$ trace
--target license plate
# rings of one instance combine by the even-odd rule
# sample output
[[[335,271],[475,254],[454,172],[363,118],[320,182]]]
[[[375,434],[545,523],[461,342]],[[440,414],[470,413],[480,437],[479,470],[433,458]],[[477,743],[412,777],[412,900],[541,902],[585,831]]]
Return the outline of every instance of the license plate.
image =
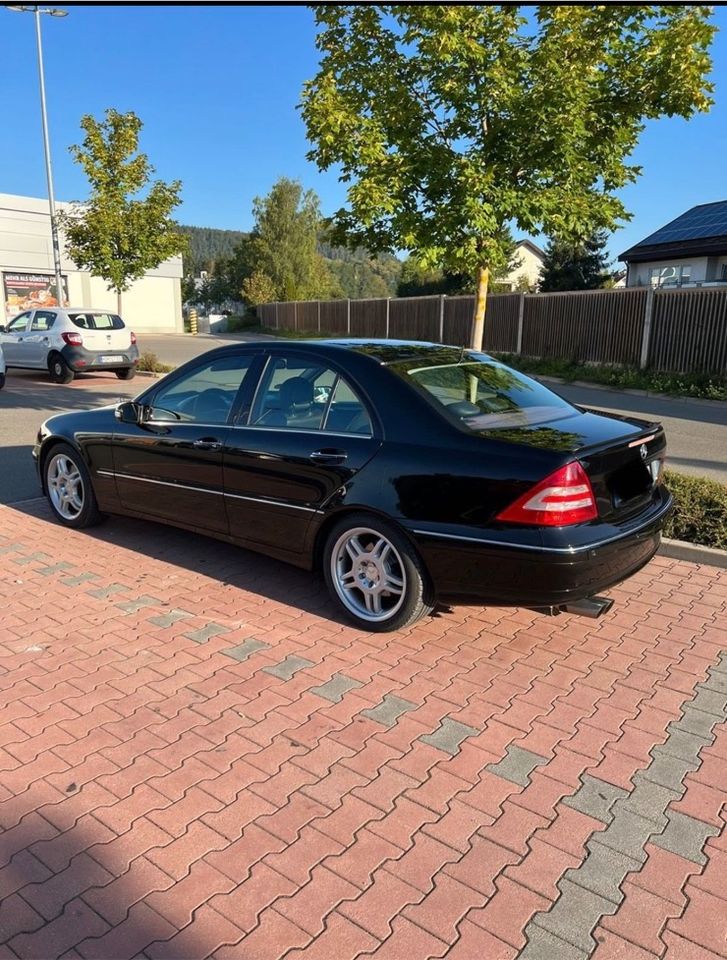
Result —
[[[97,362],[104,363],[116,363],[123,362],[125,358],[121,355],[103,355],[98,357]]]

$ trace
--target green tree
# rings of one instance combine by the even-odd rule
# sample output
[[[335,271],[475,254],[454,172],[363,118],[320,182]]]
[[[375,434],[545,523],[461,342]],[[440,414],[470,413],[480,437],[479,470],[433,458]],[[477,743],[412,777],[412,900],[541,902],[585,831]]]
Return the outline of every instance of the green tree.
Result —
[[[427,265],[473,276],[477,281],[471,345],[481,347],[488,281],[505,266],[504,231],[509,224],[530,235],[542,232],[554,237],[582,237],[599,228],[612,229],[629,215],[616,192],[637,178],[640,168],[627,162],[648,119],[674,115],[688,117],[711,106],[709,45],[714,32],[708,6],[626,4],[521,6],[500,4],[315,5],[320,71],[303,89],[302,110],[312,148],[308,155],[324,171],[336,164],[347,187],[347,205],[333,216],[333,240],[376,251],[406,249]]]
[[[258,306],[258,305],[275,301],[276,297],[276,293],[275,286],[271,278],[266,274],[260,271],[256,271],[243,281],[241,289],[242,295],[246,302],[252,306]]]
[[[605,231],[597,231],[581,242],[566,240],[551,239],[546,247],[539,288],[540,292],[598,289],[603,287],[611,275],[608,271],[609,259],[605,249],[608,237]]]
[[[318,196],[312,191],[305,191],[299,182],[284,177],[276,182],[268,196],[254,199],[253,208],[255,223],[251,235],[237,247],[238,265],[243,266],[241,283],[256,274],[264,275],[270,280],[275,299],[282,301],[327,298],[333,289],[332,278],[317,248],[321,222]]]
[[[180,201],[181,182],[177,180],[168,184],[160,180],[151,181],[154,170],[146,155],[138,152],[139,136],[143,123],[133,112],[123,114],[109,108],[101,122],[90,115],[83,116],[80,125],[85,134],[82,144],[70,147],[73,157],[83,168],[90,185],[90,198],[83,204],[77,203],[61,217],[67,253],[78,266],[102,278],[117,295],[118,309],[121,313],[121,294],[135,281],[167,259],[186,250],[186,240],[178,231],[170,215]]]

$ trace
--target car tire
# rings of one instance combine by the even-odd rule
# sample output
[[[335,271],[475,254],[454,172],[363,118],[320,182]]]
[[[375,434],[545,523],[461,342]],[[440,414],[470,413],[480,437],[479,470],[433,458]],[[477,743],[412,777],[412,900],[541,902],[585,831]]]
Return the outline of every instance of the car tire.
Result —
[[[323,573],[330,594],[338,606],[357,626],[372,632],[394,631],[410,625],[431,613],[435,603],[431,582],[423,563],[413,546],[394,525],[368,514],[350,514],[333,527],[326,540],[323,552]]]
[[[126,368],[114,371],[117,378],[121,380],[131,380],[135,377],[136,373],[136,369],[134,367]]]
[[[103,518],[100,513],[88,470],[80,453],[68,444],[62,443],[53,446],[44,459],[43,469],[46,494],[55,518],[66,526],[80,529],[98,524]]]
[[[74,372],[68,365],[60,353],[54,352],[48,357],[48,367],[50,378],[54,383],[65,384],[72,382],[74,378]]]

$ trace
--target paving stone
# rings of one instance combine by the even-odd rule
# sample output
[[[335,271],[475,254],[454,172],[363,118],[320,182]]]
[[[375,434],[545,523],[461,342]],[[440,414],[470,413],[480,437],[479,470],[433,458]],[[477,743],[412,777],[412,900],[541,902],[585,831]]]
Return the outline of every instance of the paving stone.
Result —
[[[65,577],[61,579],[61,583],[66,586],[78,586],[86,582],[97,580],[100,578],[97,574],[90,572],[83,572],[83,573],[70,577]]]
[[[180,609],[172,609],[167,613],[149,618],[148,622],[156,626],[163,628],[167,628],[182,620],[194,617],[194,614],[188,612]]]
[[[655,758],[645,770],[641,771],[641,776],[658,784],[674,789],[678,789],[687,773],[696,770],[699,766],[699,759],[687,760],[667,754],[657,752],[660,748],[654,748]]]
[[[299,671],[314,666],[313,662],[304,658],[293,655],[289,655],[280,663],[274,666],[267,666],[263,668],[263,671],[284,680],[289,680]]]
[[[311,688],[310,692],[336,703],[340,702],[348,691],[362,686],[362,683],[339,673],[334,675],[328,682],[320,686]]]
[[[361,711],[362,715],[367,717],[387,727],[391,727],[395,725],[398,719],[407,712],[417,709],[417,704],[398,697],[392,694],[386,694],[380,704],[373,708],[366,709]]]
[[[26,565],[36,561],[40,562],[43,561],[47,561],[51,559],[49,555],[42,552],[37,552],[20,557],[16,557],[13,562],[17,565]],[[10,548],[3,548],[0,553],[10,552]]]
[[[241,662],[245,661],[252,654],[260,650],[269,648],[269,644],[250,637],[242,643],[234,647],[220,651],[225,655]]]
[[[644,778],[639,771],[634,777],[635,783],[634,791],[618,803],[618,811],[623,810],[647,819],[651,821],[660,828],[664,825],[666,810],[670,802],[677,800],[685,793],[685,787],[681,784],[678,789],[672,789]]]
[[[550,911],[537,914],[531,923],[546,930],[589,955],[597,945],[590,934],[603,915],[616,913],[617,907],[615,903],[563,878],[559,884],[561,895]],[[530,936],[529,924],[524,933]]]
[[[723,674],[710,674],[708,680],[700,682],[697,686],[697,692],[706,691],[721,697],[722,695],[727,694],[727,677]],[[702,705],[703,701],[700,698],[700,709],[708,709]]]
[[[209,639],[226,634],[231,632],[231,628],[225,627],[220,624],[213,622],[209,622],[201,628],[197,630],[187,632],[182,635],[198,643],[206,643]]]
[[[117,603],[115,606],[127,613],[133,613],[137,612],[145,607],[161,605],[163,603],[159,599],[146,595],[141,595],[135,600]]]
[[[114,594],[128,591],[129,588],[117,583],[113,583],[106,587],[87,590],[87,594],[98,599],[105,599]]]
[[[497,763],[487,765],[486,769],[498,776],[524,787],[530,785],[532,772],[537,766],[549,763],[547,758],[520,747],[515,744],[508,745],[506,756]]]
[[[716,718],[716,722],[722,721],[727,713],[727,692],[720,692],[703,687],[699,690],[694,700],[685,704],[683,709],[685,713],[698,711]],[[715,720],[711,721],[714,725]]]
[[[711,735],[707,738],[698,736],[680,727],[675,723],[671,723],[667,729],[668,738],[665,742],[654,749],[654,755],[669,755],[685,760],[693,760],[698,758],[700,750],[704,747],[710,745],[715,738]]]
[[[537,925],[530,923],[524,932],[528,938],[527,944],[518,955],[517,960],[588,960],[589,953],[576,947]],[[481,960],[490,960],[482,957]]]
[[[597,833],[587,845],[589,855],[580,867],[570,869],[565,873],[564,878],[585,888],[596,894],[609,900],[615,904],[620,904],[624,896],[620,889],[620,885],[629,873],[640,868],[640,862],[632,857],[597,842]]]
[[[433,733],[419,737],[419,740],[454,756],[459,752],[459,748],[462,742],[469,737],[478,735],[480,731],[477,729],[449,718],[445,716],[437,730]]]
[[[699,700],[699,706],[695,706],[690,703],[684,703],[684,717],[677,721],[673,725],[701,737],[708,737],[713,740],[712,728],[718,723],[723,723],[725,716],[725,712],[715,713],[711,710],[703,710],[701,704],[711,708],[711,704],[704,700]]]
[[[61,561],[51,565],[37,569],[35,572],[44,576],[49,576],[54,573],[73,568],[73,564],[65,561]]]
[[[720,828],[674,810],[670,810],[667,815],[668,823],[664,831],[660,834],[651,838],[651,842],[658,846],[681,856],[697,864],[704,865],[708,860],[702,851],[707,839],[711,836],[719,834]]]
[[[620,809],[618,813],[604,831],[599,832],[597,840],[605,846],[637,859],[640,863],[644,863],[646,859],[646,854],[643,848],[656,829],[654,821]]]
[[[563,799],[564,804],[573,808],[606,824],[610,823],[613,818],[612,808],[616,801],[628,796],[628,791],[587,774],[582,774],[581,779],[581,786],[576,793]]]

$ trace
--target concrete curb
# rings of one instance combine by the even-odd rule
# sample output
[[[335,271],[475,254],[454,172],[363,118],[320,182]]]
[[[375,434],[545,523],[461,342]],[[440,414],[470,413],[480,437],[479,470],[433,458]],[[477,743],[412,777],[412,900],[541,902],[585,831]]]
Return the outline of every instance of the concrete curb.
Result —
[[[701,564],[706,564],[722,568],[727,568],[727,551],[673,539],[663,538],[659,550],[659,554],[670,558]]]

